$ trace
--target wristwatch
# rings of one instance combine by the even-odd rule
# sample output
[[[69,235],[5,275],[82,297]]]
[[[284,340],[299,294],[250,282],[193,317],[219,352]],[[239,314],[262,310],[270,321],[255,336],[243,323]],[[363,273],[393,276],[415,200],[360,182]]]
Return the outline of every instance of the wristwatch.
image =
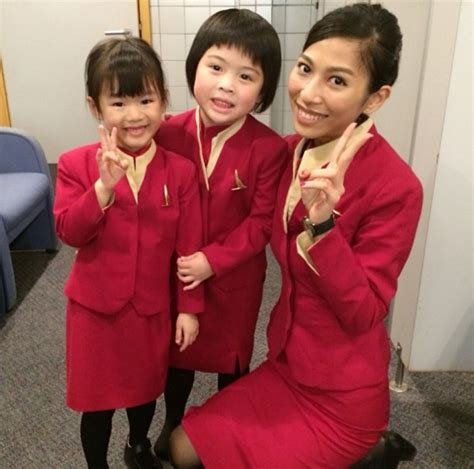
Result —
[[[307,233],[312,239],[325,233],[332,229],[335,225],[334,214],[330,214],[332,215],[325,221],[320,223],[315,224],[311,223],[311,222],[308,216],[304,217],[302,222],[303,226]]]

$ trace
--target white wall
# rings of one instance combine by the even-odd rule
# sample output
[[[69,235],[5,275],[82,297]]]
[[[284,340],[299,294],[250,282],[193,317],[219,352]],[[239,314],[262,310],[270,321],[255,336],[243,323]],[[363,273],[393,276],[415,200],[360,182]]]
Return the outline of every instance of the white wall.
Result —
[[[472,97],[472,25],[473,3],[462,2],[452,73],[432,203],[419,296],[410,368],[418,370],[474,370],[473,299],[474,286],[473,279],[474,258],[473,243],[473,127],[472,112],[474,105]]]
[[[90,114],[85,103],[84,66],[87,55],[94,44],[105,36],[103,31],[121,29],[126,26],[136,35],[138,31],[137,0],[3,0],[0,4],[1,21],[0,42],[12,126],[20,128],[34,135],[42,145],[49,163],[56,163],[59,155],[70,148],[97,140],[97,123]]]

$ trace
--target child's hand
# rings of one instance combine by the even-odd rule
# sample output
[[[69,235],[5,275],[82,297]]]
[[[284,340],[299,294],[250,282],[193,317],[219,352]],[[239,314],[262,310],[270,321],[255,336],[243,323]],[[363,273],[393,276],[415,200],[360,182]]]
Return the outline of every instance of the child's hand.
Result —
[[[179,351],[182,352],[195,341],[198,335],[199,331],[199,322],[195,314],[179,313],[177,318],[176,325],[176,331],[175,340],[176,344],[180,347]]]
[[[178,279],[187,284],[184,288],[185,291],[194,289],[205,280],[213,275],[214,273],[204,253],[200,251],[198,251],[189,256],[182,256],[177,259]]]
[[[117,153],[117,130],[114,126],[110,135],[103,125],[99,125],[99,132],[101,147],[97,152],[96,158],[99,171],[100,179],[105,189],[112,191],[120,180],[123,178],[126,173],[128,166],[128,162],[125,160],[120,160]]]
[[[328,219],[331,215],[336,205],[344,193],[344,176],[355,154],[366,141],[373,136],[370,134],[364,134],[356,136],[349,142],[356,125],[354,123],[349,125],[337,143],[331,155],[329,164],[325,167],[316,169],[312,171],[303,170],[299,172],[299,176],[301,188],[301,198],[308,212],[308,215],[312,223],[321,223]]]

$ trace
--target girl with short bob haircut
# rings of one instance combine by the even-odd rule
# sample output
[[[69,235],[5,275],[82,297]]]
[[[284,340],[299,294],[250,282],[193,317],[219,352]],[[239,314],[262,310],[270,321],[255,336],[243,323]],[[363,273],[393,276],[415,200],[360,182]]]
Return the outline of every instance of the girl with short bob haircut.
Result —
[[[195,169],[189,161],[157,145],[153,139],[160,125],[167,104],[165,81],[159,58],[151,47],[140,38],[129,38],[101,40],[90,52],[86,65],[87,100],[92,114],[103,123],[99,128],[100,142],[72,149],[59,158],[54,211],[58,236],[65,243],[76,248],[76,257],[64,291],[68,298],[66,327],[67,405],[81,413],[81,441],[89,469],[107,468],[107,452],[115,409],[126,408],[130,432],[124,450],[124,460],[128,468],[160,468],[161,464],[153,453],[147,435],[154,414],[157,397],[164,391],[171,326],[169,306],[171,296],[177,300],[176,338],[182,351],[192,344],[198,333],[197,313],[203,310],[203,292],[198,289],[184,292],[182,283],[178,282],[176,294],[170,292],[170,263],[176,252],[189,255],[201,247],[202,237],[199,197]]]
[[[180,352],[172,345],[170,352],[170,365],[165,393],[166,420],[154,451],[163,458],[167,458],[169,434],[180,423],[193,383],[195,370],[218,373],[218,389],[222,389],[248,371],[252,354],[255,328],[261,301],[266,267],[265,246],[270,238],[275,196],[282,169],[287,159],[287,146],[283,139],[251,115],[253,111],[261,112],[268,108],[274,97],[281,68],[281,54],[278,36],[272,26],[258,14],[245,9],[227,9],[214,14],[203,23],[194,40],[186,62],[186,72],[189,87],[197,103],[196,108],[175,116],[163,123],[158,135],[158,141],[167,148],[181,153],[197,165],[200,182],[204,237],[204,247],[190,256],[178,258],[178,276],[190,289],[205,281],[205,312],[200,321],[200,335],[191,351]]]
[[[190,92],[194,95],[194,88],[197,68],[204,54],[213,46],[224,46],[237,48],[255,64],[259,64],[263,74],[263,82],[260,95],[253,110],[258,113],[265,111],[272,103],[277,89],[281,68],[281,50],[278,37],[274,29],[264,18],[249,10],[241,9],[229,9],[212,15],[200,28],[193,42],[186,61],[186,75]]]
[[[386,447],[371,455],[372,463],[360,461],[356,467],[397,467],[399,460],[414,457],[413,447],[400,438],[382,440],[389,418],[388,368],[390,356],[390,346],[384,322],[397,287],[397,280],[412,247],[422,203],[422,187],[411,169],[379,133],[369,116],[379,109],[390,95],[398,70],[402,36],[395,16],[379,5],[363,3],[351,5],[331,12],[313,26],[287,82],[296,135],[287,137],[292,156],[282,177],[276,201],[271,246],[282,272],[282,293],[272,312],[267,333],[269,352],[263,364],[207,401],[202,407],[190,409],[170,438],[171,456],[177,468],[205,467],[211,469],[224,467],[287,468],[347,468],[357,462],[380,441]]]

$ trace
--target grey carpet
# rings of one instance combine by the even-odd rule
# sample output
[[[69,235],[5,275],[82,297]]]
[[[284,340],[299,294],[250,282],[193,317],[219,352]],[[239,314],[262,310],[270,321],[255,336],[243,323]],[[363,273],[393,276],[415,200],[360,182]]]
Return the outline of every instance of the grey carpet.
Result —
[[[35,253],[13,253],[19,297],[16,307],[8,314],[5,325],[0,331],[0,468],[39,468],[85,468],[79,438],[79,414],[67,409],[64,402],[64,319],[65,301],[62,290],[73,259],[73,250],[63,246],[57,254]],[[391,428],[400,432],[418,447],[418,456],[414,463],[403,463],[402,468],[474,468],[473,438],[474,416],[473,393],[474,375],[467,373],[412,373],[407,378],[410,388],[407,393],[392,395]],[[279,287],[279,273],[274,260],[270,257],[270,266],[267,276],[263,306],[258,325],[254,358],[252,367],[261,362],[266,353],[265,330],[270,309],[278,297]],[[118,411],[114,418],[113,432],[109,452],[111,469],[123,468],[122,452],[127,433],[127,423],[124,411]],[[214,376],[198,373],[190,404],[199,404],[215,391],[216,385]],[[155,440],[162,422],[163,403],[160,398],[150,437]]]

